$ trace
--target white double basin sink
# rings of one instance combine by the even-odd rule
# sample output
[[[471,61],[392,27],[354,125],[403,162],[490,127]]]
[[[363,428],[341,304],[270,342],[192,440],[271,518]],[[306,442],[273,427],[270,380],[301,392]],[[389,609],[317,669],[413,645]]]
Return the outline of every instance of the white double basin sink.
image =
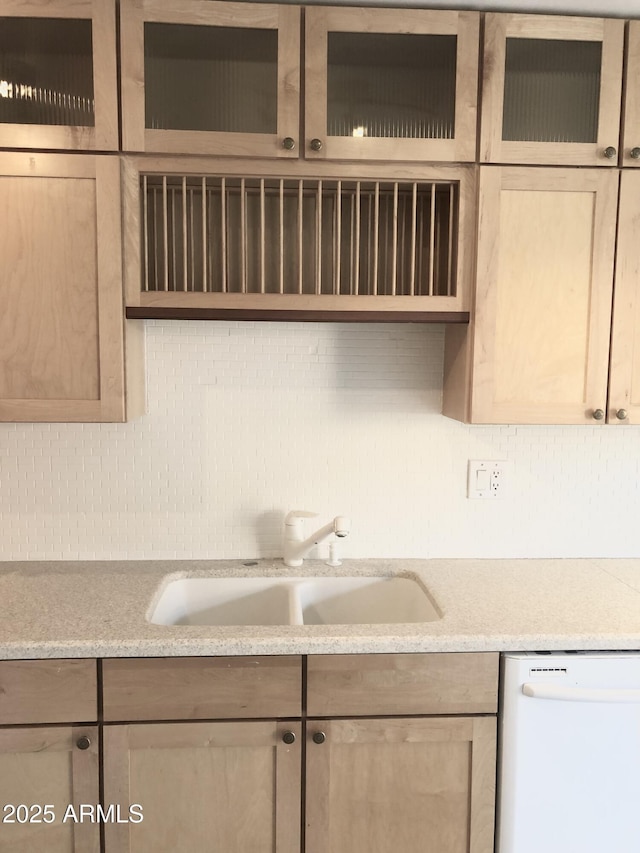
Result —
[[[170,581],[162,588],[148,615],[149,621],[155,624],[189,626],[276,626],[422,623],[440,620],[441,614],[428,592],[418,579],[408,576],[385,575],[381,576],[235,577],[182,578]]]

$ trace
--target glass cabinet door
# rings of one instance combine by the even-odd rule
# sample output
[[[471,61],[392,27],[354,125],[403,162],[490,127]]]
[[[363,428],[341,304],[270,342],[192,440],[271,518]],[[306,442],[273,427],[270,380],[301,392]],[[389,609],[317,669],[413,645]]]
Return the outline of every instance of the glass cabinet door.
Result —
[[[4,0],[0,21],[0,147],[80,150],[85,149],[118,150],[115,14],[115,0],[80,0],[73,4],[41,3]]]
[[[625,88],[625,104],[622,149],[622,165],[640,167],[640,25],[640,21],[629,21],[627,53],[627,65],[626,74],[627,84]]]
[[[122,68],[123,144],[124,150],[182,153],[210,153],[258,156],[298,156],[299,64],[300,8],[261,4],[214,2],[210,0],[192,0],[180,6],[166,0],[126,0],[122,4]]]
[[[624,21],[589,18],[499,14],[486,14],[485,25],[484,67],[481,132],[481,160],[485,162],[617,166],[622,81]]]
[[[448,12],[413,10],[314,7],[306,9],[305,156],[354,159],[473,161],[475,157],[479,18],[476,12]]]

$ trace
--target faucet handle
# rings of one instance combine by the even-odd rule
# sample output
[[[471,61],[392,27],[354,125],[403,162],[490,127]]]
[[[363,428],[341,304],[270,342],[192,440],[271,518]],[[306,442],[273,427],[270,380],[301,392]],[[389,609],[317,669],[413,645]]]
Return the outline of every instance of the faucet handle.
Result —
[[[298,519],[309,518],[317,517],[318,513],[306,511],[298,510],[294,510],[289,512],[285,518],[284,523],[286,525],[296,525]]]

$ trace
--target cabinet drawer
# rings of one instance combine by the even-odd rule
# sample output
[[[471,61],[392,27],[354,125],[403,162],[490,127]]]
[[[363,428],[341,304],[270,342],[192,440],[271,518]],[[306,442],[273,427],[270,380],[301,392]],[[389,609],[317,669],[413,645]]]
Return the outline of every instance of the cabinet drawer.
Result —
[[[296,656],[283,657],[225,657],[209,658],[117,659],[105,660],[103,664],[103,705],[105,721],[163,720],[182,719],[239,719],[301,716],[301,658]]]
[[[497,713],[498,668],[499,658],[498,653],[434,653],[428,654],[328,655],[310,656],[308,660],[308,711],[310,715],[333,716],[370,716],[375,715]]]
[[[23,724],[97,721],[97,685],[95,660],[35,660],[31,661],[0,661],[0,724]]]

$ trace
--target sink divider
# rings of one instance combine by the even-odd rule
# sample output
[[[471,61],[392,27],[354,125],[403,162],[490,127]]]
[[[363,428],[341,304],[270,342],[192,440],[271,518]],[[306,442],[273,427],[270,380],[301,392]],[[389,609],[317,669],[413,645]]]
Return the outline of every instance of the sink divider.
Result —
[[[299,584],[287,584],[288,590],[289,615],[290,625],[303,625],[303,616],[302,605],[299,593]]]

